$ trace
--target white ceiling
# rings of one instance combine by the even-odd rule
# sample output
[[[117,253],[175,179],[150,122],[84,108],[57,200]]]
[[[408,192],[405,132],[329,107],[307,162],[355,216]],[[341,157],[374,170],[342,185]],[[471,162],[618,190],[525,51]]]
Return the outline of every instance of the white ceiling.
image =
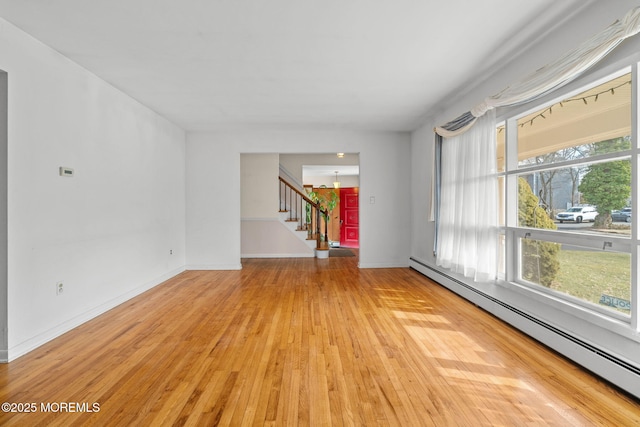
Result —
[[[251,129],[278,128],[375,130],[401,131],[414,130],[438,103],[475,78],[470,77],[487,70],[591,1],[577,0],[439,0],[180,0],[0,0],[0,16],[58,51],[188,131],[200,131],[235,128]]]

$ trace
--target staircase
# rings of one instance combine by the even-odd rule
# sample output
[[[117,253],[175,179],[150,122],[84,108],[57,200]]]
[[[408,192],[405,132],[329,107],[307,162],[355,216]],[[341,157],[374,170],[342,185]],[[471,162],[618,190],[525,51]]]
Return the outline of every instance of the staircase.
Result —
[[[283,178],[279,176],[280,186],[279,219],[283,223],[302,240],[304,240],[310,247],[314,248],[316,258],[328,258],[329,252],[329,246],[327,225],[327,221],[324,221],[324,230],[321,230],[321,214],[325,219],[329,213],[318,204],[314,202],[305,194]]]

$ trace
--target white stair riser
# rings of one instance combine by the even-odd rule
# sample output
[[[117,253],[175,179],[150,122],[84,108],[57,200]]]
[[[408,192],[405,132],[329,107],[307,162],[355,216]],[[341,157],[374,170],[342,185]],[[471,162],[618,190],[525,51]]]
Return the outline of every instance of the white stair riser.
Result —
[[[279,219],[281,223],[282,223],[296,235],[300,240],[304,241],[306,245],[310,248],[314,249],[316,246],[316,241],[307,239],[308,233],[306,230],[298,230],[299,226],[300,226],[298,221],[294,222],[295,221],[287,221],[290,217],[289,212],[279,212]]]

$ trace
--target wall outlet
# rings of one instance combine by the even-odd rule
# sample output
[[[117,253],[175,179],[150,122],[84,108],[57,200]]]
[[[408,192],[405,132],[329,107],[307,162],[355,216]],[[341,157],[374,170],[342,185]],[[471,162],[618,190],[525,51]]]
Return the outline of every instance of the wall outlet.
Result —
[[[64,290],[64,286],[62,282],[58,282],[56,285],[56,295],[60,295],[63,294]]]
[[[171,249],[169,253],[170,253],[170,254],[171,256],[173,252]]]
[[[73,177],[74,175],[74,169],[67,167],[61,167],[63,166],[59,167],[59,174],[60,176],[69,177]]]

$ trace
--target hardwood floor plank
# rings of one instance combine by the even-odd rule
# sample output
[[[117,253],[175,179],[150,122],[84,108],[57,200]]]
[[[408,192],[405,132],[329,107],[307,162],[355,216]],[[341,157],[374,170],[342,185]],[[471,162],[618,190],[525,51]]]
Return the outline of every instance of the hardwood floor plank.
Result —
[[[337,426],[546,425],[553,426],[640,425],[639,402],[421,275],[409,269],[357,269],[357,258],[243,260],[242,271],[187,271],[8,364],[0,365],[0,399],[4,402],[55,402],[99,403],[99,412],[85,413],[62,412],[0,413],[0,425],[107,425],[272,426],[317,425]]]

